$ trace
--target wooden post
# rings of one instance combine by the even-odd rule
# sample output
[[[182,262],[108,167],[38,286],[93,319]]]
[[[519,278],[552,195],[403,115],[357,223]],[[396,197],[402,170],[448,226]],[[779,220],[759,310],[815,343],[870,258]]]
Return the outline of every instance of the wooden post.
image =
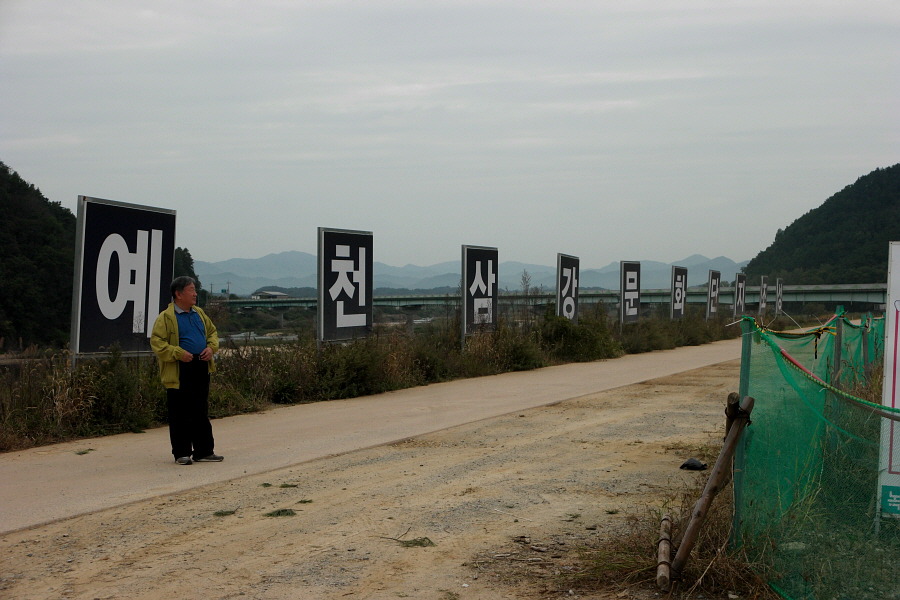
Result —
[[[868,313],[865,318],[862,324],[862,340],[863,368],[863,372],[867,380],[871,373],[871,369],[869,353],[869,335],[871,328],[871,323],[872,317],[871,313]]]
[[[729,432],[701,496],[693,508],[690,521],[687,527],[671,567],[676,576],[680,575],[697,540],[702,524],[706,517],[710,506],[713,500],[728,479],[731,468],[731,461],[741,435],[745,427],[749,422],[749,417],[754,404],[754,399],[748,396],[743,399],[741,406],[741,413],[735,418],[734,425]]]
[[[843,314],[836,319],[835,330],[835,345],[833,355],[833,359],[834,363],[832,367],[832,374],[829,382],[835,387],[839,389],[844,389],[841,384],[842,368],[842,354],[843,332]]]
[[[735,419],[740,411],[740,395],[735,392],[730,392],[727,397],[727,402],[725,411],[726,417],[726,422],[725,437],[727,437]]]
[[[656,580],[658,586],[661,591],[669,591],[671,580],[671,519],[669,515],[664,515],[661,522],[660,531],[660,537],[658,543],[658,563]]]
[[[752,338],[757,335],[757,326],[746,319],[742,323],[742,352],[740,377],[738,393],[740,399],[750,395],[750,370],[753,347]],[[734,454],[732,474],[733,480],[734,506],[742,506],[744,464],[745,460],[743,445],[738,445]],[[739,534],[740,536],[739,520],[740,516],[737,510],[733,514],[730,538],[730,544],[734,546],[740,543]]]

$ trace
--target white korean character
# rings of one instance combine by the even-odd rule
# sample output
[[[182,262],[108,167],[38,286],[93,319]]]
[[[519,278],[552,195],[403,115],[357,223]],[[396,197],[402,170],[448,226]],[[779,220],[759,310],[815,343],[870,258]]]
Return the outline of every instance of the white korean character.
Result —
[[[895,511],[900,512],[900,493],[888,492],[888,496],[887,501],[888,506],[895,510]]]
[[[578,283],[577,276],[577,269],[574,267],[570,268],[563,268],[563,277],[565,284],[562,290],[561,294],[563,298],[562,309],[563,316],[569,319],[574,319],[576,306],[574,298]]]
[[[639,304],[639,293],[637,280],[638,274],[635,270],[632,272],[626,272],[625,277],[625,291],[624,295],[625,303],[625,312],[626,316],[634,316],[638,314]]]
[[[674,289],[674,307],[676,311],[682,311],[684,307],[685,291],[685,285],[684,276],[681,272],[675,275]]]
[[[329,291],[332,300],[336,300],[341,293],[351,300],[356,296],[356,305],[361,308],[366,307],[365,286],[365,248],[359,248],[359,268],[355,269],[354,261],[350,257],[350,245],[336,245],[335,254],[338,258],[331,260],[331,270],[339,275]],[[346,313],[344,299],[336,302],[337,310],[336,327],[354,327],[366,325],[366,313]]]
[[[482,274],[482,261],[475,261],[475,273],[472,284],[469,289],[470,293],[473,297],[474,323],[477,324],[493,323],[493,287],[496,282],[496,275],[493,270],[493,261],[489,259],[486,263],[486,276]]]

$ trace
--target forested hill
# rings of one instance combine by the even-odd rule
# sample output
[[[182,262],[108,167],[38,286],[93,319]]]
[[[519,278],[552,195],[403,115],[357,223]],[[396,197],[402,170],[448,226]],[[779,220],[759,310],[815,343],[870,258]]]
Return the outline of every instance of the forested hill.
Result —
[[[888,242],[900,240],[900,163],[890,167],[873,171],[829,198],[819,207],[810,211],[776,234],[774,242],[750,261],[744,269],[750,283],[762,275],[783,278],[785,284],[803,284],[872,283],[887,282]]]
[[[18,349],[32,344],[62,346],[69,338],[76,223],[76,217],[59,203],[49,201],[34,185],[27,183],[15,172],[0,161],[0,352]]]

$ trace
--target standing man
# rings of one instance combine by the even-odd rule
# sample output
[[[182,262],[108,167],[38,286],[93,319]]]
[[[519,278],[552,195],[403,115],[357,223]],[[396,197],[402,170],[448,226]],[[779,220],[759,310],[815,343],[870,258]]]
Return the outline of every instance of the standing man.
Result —
[[[190,465],[194,462],[221,462],[224,457],[214,454],[214,441],[208,413],[208,401],[210,374],[215,371],[214,355],[219,345],[216,327],[203,310],[196,306],[197,300],[196,283],[192,277],[182,276],[174,279],[170,287],[173,302],[157,317],[152,331],[150,343],[158,358],[161,380],[166,389],[170,439],[175,462],[180,465]]]

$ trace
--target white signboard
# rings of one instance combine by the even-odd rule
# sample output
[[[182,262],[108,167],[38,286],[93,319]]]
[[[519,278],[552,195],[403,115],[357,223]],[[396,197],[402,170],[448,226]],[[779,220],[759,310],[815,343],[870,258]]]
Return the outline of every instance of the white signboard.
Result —
[[[882,405],[893,408],[900,408],[900,390],[898,390],[898,371],[900,371],[900,336],[897,331],[900,326],[900,242],[890,242],[889,247],[888,278],[885,319],[884,367]],[[882,419],[880,466],[878,487],[879,503],[882,514],[900,517],[900,423],[887,419]]]

